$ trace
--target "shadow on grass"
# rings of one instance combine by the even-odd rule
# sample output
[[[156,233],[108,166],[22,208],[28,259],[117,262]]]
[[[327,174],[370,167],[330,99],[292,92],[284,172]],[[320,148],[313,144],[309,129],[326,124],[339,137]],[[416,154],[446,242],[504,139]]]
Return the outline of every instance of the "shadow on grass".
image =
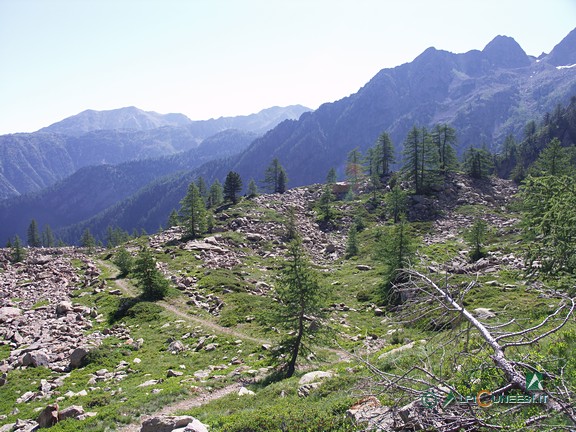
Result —
[[[162,307],[149,300],[142,295],[135,297],[123,297],[119,299],[119,303],[117,309],[108,316],[108,324],[113,324],[126,318],[133,319],[142,322],[147,322],[157,320],[163,309]]]

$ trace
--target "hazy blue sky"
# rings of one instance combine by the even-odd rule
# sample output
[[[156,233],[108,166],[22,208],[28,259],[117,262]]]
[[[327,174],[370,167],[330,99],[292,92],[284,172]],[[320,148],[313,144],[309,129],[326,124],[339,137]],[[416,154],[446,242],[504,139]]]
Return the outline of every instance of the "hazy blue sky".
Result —
[[[303,104],[315,109],[322,103],[336,100],[355,92],[382,68],[392,67],[411,61],[429,46],[454,52],[481,49],[498,34],[513,36],[528,54],[535,55],[549,51],[576,26],[576,0],[221,0],[0,0],[0,133],[32,131],[87,109],[112,109],[131,105],[161,113],[180,112],[194,119],[247,114],[275,105]]]

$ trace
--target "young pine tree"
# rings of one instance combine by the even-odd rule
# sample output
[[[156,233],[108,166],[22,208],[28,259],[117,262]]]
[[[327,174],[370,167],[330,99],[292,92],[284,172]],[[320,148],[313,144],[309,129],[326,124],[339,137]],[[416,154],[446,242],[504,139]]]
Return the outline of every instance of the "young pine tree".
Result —
[[[167,227],[169,228],[177,226],[180,224],[178,212],[175,210],[177,209],[173,209],[170,214],[167,223]]]
[[[149,248],[143,247],[140,251],[135,261],[133,272],[134,276],[138,280],[138,284],[142,291],[142,297],[147,300],[159,300],[164,298],[168,292],[169,283],[156,267],[155,261]]]
[[[390,171],[391,166],[395,161],[394,147],[388,133],[382,132],[378,138],[376,142],[375,149],[375,161],[377,168],[376,172],[380,175],[388,175]]]
[[[38,247],[42,246],[41,238],[39,232],[37,223],[35,219],[32,219],[29,225],[27,232],[27,240],[28,246],[33,247]]]
[[[330,168],[330,169],[327,174],[326,181],[327,184],[333,184],[337,182],[337,174],[335,168]]]
[[[358,248],[357,233],[357,229],[355,224],[352,224],[352,225],[349,230],[346,251],[346,258],[350,258],[357,255],[359,251]]]
[[[255,179],[251,179],[248,185],[247,193],[247,197],[251,199],[252,198],[256,198],[254,197],[258,196],[258,189],[255,181],[253,180]]]
[[[53,232],[50,226],[51,225],[45,225],[42,234],[42,246],[49,248],[54,247],[55,245],[55,240]]]
[[[284,169],[280,163],[278,158],[274,158],[271,163],[268,167],[265,172],[264,183],[270,193],[284,193],[286,189],[287,179],[286,173]]]
[[[91,233],[89,228],[86,228],[83,232],[83,233],[80,239],[80,245],[85,248],[87,248],[89,252],[93,252],[93,251],[96,246],[96,241],[92,234]]]
[[[211,208],[217,207],[223,203],[224,199],[223,192],[223,188],[219,180],[217,178],[212,184],[209,191],[208,207]]]
[[[20,238],[17,234],[14,239],[14,241],[11,245],[11,260],[15,263],[23,261],[25,258],[25,252],[21,242]]]
[[[181,202],[181,214],[184,225],[185,225],[187,234],[192,238],[196,238],[205,233],[207,229],[207,213],[205,203],[196,184],[191,181],[186,195]]]
[[[386,208],[388,215],[392,218],[394,223],[398,223],[405,214],[407,206],[407,194],[396,184],[385,197]]]
[[[113,262],[120,270],[120,277],[124,277],[128,275],[132,270],[134,266],[134,260],[131,254],[124,248],[120,248],[116,253],[114,257]]]
[[[488,232],[488,227],[485,221],[480,218],[476,218],[470,229],[465,232],[464,237],[471,249],[470,253],[470,257],[474,262],[485,256],[485,252],[483,248],[487,240]]]
[[[277,354],[285,354],[288,360],[284,366],[285,377],[289,378],[294,374],[299,356],[307,350],[305,343],[313,333],[322,326],[309,324],[310,318],[318,320],[322,315],[326,296],[324,288],[318,280],[318,276],[311,266],[302,246],[301,240],[297,238],[289,243],[286,263],[281,272],[279,282],[276,288],[278,303],[275,316],[276,324],[286,331],[280,343],[281,347]]]
[[[455,129],[446,124],[438,124],[432,129],[431,138],[438,152],[438,160],[439,164],[438,167],[441,174],[445,176],[456,168],[458,164],[454,148],[457,138]]]
[[[224,190],[224,199],[231,202],[235,205],[238,201],[238,195],[241,191],[243,186],[241,177],[237,172],[230,171],[227,175],[224,185],[223,192]]]

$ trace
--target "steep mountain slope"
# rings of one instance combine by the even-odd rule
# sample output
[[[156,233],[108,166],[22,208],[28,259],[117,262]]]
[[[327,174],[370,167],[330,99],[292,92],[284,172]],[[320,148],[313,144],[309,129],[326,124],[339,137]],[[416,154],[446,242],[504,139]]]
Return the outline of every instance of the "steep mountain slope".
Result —
[[[540,117],[558,104],[567,102],[576,92],[576,68],[558,68],[548,62],[565,62],[571,58],[566,52],[572,45],[573,32],[549,54],[539,61],[527,55],[511,37],[498,36],[481,51],[474,50],[463,54],[455,54],[430,47],[412,62],[392,69],[383,69],[355,94],[335,102],[322,105],[318,110],[305,114],[297,121],[285,121],[252,145],[232,168],[246,178],[254,177],[274,157],[278,157],[287,170],[291,186],[300,185],[321,181],[330,167],[337,167],[342,174],[347,152],[356,147],[364,150],[373,145],[379,134],[385,130],[390,134],[398,152],[409,129],[414,125],[429,126],[442,122],[451,124],[458,132],[458,153],[462,154],[467,147],[485,145],[496,149],[508,134],[521,135],[526,122]],[[225,173],[217,172],[216,177],[222,177]]]
[[[0,203],[0,239],[8,238],[18,233],[22,238],[31,219],[35,218],[41,225],[48,224],[55,229],[67,226],[88,219],[121,201],[126,199],[148,184],[161,177],[168,176],[179,171],[187,172],[211,160],[228,157],[242,151],[258,136],[254,133],[235,130],[226,130],[203,141],[197,148],[171,156],[127,162],[117,165],[106,164],[82,168],[70,176],[52,186],[41,191],[5,200]],[[147,197],[148,205],[158,204],[158,199]],[[165,218],[152,229],[157,229],[160,223],[165,223]]]
[[[296,118],[308,109],[301,106],[290,106],[285,108],[275,107],[251,115],[202,121],[192,121],[179,114],[163,115],[142,111],[132,107],[109,111],[86,111],[34,133],[26,134],[15,134],[0,136],[0,199],[35,191],[45,188],[66,177],[82,167],[100,164],[116,164],[132,160],[149,158],[172,154],[197,147],[205,139],[228,129],[236,129],[261,134],[286,118]]]

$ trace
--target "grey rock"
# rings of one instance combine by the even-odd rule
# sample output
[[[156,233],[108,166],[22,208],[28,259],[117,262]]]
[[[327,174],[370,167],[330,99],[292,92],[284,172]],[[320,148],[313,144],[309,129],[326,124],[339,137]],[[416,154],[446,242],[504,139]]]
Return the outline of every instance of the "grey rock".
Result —
[[[70,358],[70,362],[69,364],[70,368],[78,368],[82,366],[82,362],[88,353],[89,352],[87,348],[82,347],[78,347],[71,353]]]
[[[59,420],[62,421],[69,418],[73,418],[77,419],[84,414],[85,414],[84,410],[82,406],[74,405],[72,405],[60,411],[59,416]]]
[[[62,316],[67,314],[73,312],[73,306],[71,302],[65,301],[61,301],[56,307],[56,315],[58,316]]]
[[[48,367],[50,363],[48,356],[45,352],[38,350],[40,351],[35,351],[26,353],[22,358],[21,362],[23,366],[29,366],[38,367],[43,366]]]
[[[48,428],[55,425],[59,421],[58,404],[49,405],[43,409],[39,415],[36,420],[40,428]]]
[[[5,306],[7,307],[1,307],[0,310],[0,322],[7,322],[7,321],[20,316],[22,315],[22,310],[18,308]]]
[[[175,429],[186,427],[189,424],[196,420],[194,417],[188,416],[157,416],[159,417],[154,417],[144,420],[141,427],[140,432],[171,432]]]
[[[312,371],[314,372],[309,372],[302,376],[300,380],[299,379],[299,384],[302,385],[319,381],[320,380],[331,378],[336,375],[332,372],[320,371]]]

